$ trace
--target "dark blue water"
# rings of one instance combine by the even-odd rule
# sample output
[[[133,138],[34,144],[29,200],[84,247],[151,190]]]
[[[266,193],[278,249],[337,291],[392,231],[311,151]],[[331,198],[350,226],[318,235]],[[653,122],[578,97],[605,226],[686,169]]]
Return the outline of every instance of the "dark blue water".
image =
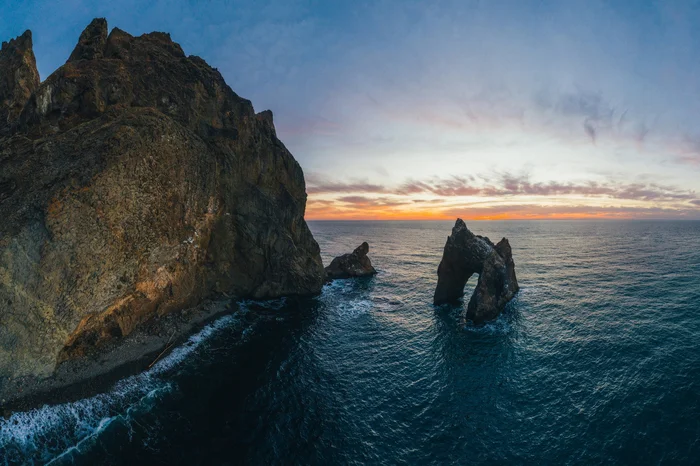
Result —
[[[93,398],[16,415],[0,423],[0,452],[5,463],[98,464],[417,464],[692,464],[700,461],[700,222],[468,222],[474,233],[511,239],[521,292],[498,320],[478,329],[463,323],[463,306],[436,308],[430,305],[442,250],[451,222],[311,222],[311,227],[323,250],[324,262],[368,240],[377,277],[333,283],[318,298],[281,300],[271,303],[243,303],[240,311],[213,324],[146,373],[121,381],[113,390]]]

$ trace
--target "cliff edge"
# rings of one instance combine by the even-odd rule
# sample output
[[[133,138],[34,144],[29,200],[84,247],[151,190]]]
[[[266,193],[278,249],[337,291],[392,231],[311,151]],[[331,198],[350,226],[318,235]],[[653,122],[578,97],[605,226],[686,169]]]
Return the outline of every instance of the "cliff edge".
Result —
[[[325,276],[318,246],[304,220],[306,197],[303,171],[276,135],[271,111],[256,114],[251,103],[235,94],[217,71],[195,56],[187,56],[168,34],[156,32],[135,37],[115,27],[109,34],[105,19],[96,19],[85,29],[68,61],[40,84],[29,32],[3,45],[0,54],[0,354],[0,394],[4,399],[9,385],[50,376],[61,363],[88,355],[155,319],[191,307],[221,294],[260,299],[319,293]]]

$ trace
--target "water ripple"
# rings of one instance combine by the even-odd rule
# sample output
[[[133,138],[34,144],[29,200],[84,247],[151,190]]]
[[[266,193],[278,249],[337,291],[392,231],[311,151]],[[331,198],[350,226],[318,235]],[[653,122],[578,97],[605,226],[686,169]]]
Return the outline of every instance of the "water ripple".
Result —
[[[291,298],[270,303],[243,302],[244,313],[218,323],[161,362],[159,368],[121,382],[113,391],[90,399],[16,415],[0,423],[0,449],[6,464],[22,462],[65,464],[392,464],[694,464],[700,456],[700,353],[700,222],[473,222],[471,229],[492,238],[509,237],[522,290],[497,320],[479,327],[464,321],[465,305],[435,307],[430,303],[449,222],[311,222],[311,227],[322,248],[324,262],[369,240],[372,261],[380,273],[373,278],[333,282],[317,298]]]

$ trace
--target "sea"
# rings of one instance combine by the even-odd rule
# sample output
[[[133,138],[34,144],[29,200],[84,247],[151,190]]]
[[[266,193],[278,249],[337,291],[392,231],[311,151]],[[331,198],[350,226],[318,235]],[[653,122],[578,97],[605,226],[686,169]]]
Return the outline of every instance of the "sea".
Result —
[[[390,221],[346,222],[309,222],[326,262],[367,240],[376,277],[334,281],[318,297],[281,299],[268,302],[240,301],[237,311],[210,324],[147,371],[121,380],[106,392],[74,402],[38,408],[0,420],[0,465],[29,464],[74,465],[259,465],[616,464],[652,465],[700,464],[700,221],[467,221],[471,231],[496,241],[506,236],[511,242],[521,290],[497,320],[478,327],[465,320],[465,303],[435,307],[432,302],[442,250],[454,222]],[[467,282],[467,297],[476,282],[475,276]]]

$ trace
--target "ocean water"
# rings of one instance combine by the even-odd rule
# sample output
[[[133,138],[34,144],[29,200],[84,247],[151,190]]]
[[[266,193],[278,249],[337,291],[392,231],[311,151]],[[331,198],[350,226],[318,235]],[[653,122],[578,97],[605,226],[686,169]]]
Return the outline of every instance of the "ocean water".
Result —
[[[310,222],[311,228],[321,247],[325,262],[367,240],[377,277],[333,282],[317,298],[285,299],[266,303],[242,302],[240,311],[211,324],[147,372],[120,381],[112,390],[88,399],[17,414],[0,422],[0,464],[412,464],[700,464],[700,222],[604,221],[467,222],[472,231],[497,241],[504,235],[511,240],[521,291],[498,320],[478,328],[464,322],[464,305],[435,307],[431,304],[438,263],[452,222]]]

